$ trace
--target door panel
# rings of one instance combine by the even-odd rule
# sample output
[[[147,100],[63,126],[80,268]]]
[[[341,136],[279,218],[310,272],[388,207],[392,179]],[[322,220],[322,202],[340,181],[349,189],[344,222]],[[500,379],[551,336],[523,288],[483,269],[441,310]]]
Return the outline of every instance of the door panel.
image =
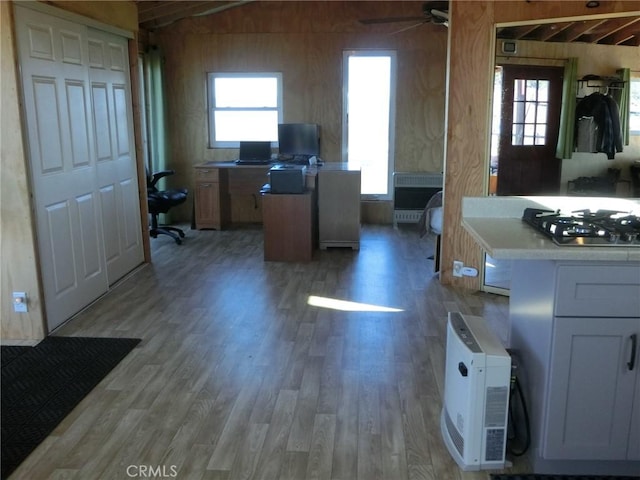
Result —
[[[89,125],[86,114],[89,108],[86,102],[88,97],[84,83],[76,81],[66,81],[66,94],[70,119],[69,124],[70,129],[72,162],[75,167],[85,166],[89,165],[91,156],[90,143],[91,139],[89,129]]]
[[[64,201],[59,203],[48,206],[46,210],[49,237],[51,241],[51,254],[53,262],[53,267],[52,272],[53,274],[54,296],[60,296],[73,289],[76,285],[76,274],[74,266],[75,262],[73,251],[73,241],[71,215],[68,201]]]
[[[32,85],[32,92],[28,91],[24,93],[30,97],[33,91],[32,103],[35,125],[35,141],[31,148],[38,146],[37,157],[41,175],[49,174],[64,170],[62,146],[62,133],[59,119],[62,114],[58,102],[57,83],[55,78],[47,77],[41,77],[33,75],[31,79]]]
[[[16,5],[16,24],[22,77],[33,195],[37,227],[37,236],[45,306],[49,332],[108,290],[108,285],[103,253],[102,236],[92,144],[92,133],[87,122],[90,117],[89,78],[86,63],[86,27]]]
[[[127,67],[128,63],[128,53],[126,39],[101,31],[89,29],[90,55],[90,73],[92,96],[94,104],[94,129],[97,140],[97,173],[101,195],[104,201],[108,201],[109,207],[103,206],[104,241],[107,254],[107,272],[109,283],[112,284],[143,262],[143,253],[140,218],[138,187],[133,135],[133,119],[131,109],[131,97]]]
[[[629,371],[625,362],[629,336],[637,331],[637,320],[632,318],[556,317],[554,321],[553,342],[551,356],[551,371],[549,382],[543,445],[543,458],[550,459],[623,460],[627,457],[627,445],[630,428],[630,416],[636,372]]]
[[[530,195],[555,194],[559,192],[561,165],[555,154],[558,136],[562,93],[563,68],[513,65],[503,65],[502,106],[498,161],[497,195]]]
[[[112,156],[111,147],[111,130],[109,118],[109,111],[106,84],[100,83],[92,82],[91,92],[92,90],[93,112],[94,132],[96,139],[96,155],[98,161],[106,160],[110,160]]]

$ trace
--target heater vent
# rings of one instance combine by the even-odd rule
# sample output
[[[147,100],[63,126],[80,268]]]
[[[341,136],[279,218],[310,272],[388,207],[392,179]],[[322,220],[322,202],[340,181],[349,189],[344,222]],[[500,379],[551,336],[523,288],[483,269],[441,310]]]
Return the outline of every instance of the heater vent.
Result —
[[[399,223],[418,223],[423,210],[430,198],[442,189],[443,179],[442,173],[422,173],[394,172],[393,178],[394,188],[394,217],[393,221],[395,227]]]
[[[394,172],[393,176],[394,180],[394,187],[415,188],[442,188],[442,173],[418,173]]]
[[[445,417],[446,427],[454,446],[461,456],[464,456],[464,439],[455,426],[449,415],[445,408]]]
[[[397,223],[416,223],[419,221],[421,214],[421,210],[405,210],[396,209],[394,212],[394,221]]]

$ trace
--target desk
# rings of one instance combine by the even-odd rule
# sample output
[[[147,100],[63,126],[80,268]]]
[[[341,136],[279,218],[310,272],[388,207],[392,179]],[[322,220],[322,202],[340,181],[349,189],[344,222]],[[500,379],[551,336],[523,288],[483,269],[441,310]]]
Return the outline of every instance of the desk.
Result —
[[[259,192],[268,181],[268,171],[274,165],[238,165],[234,162],[211,162],[195,165],[195,224],[197,229],[215,229],[220,230],[227,227],[234,221],[258,223],[262,222],[262,203]],[[315,189],[315,179],[317,172],[315,168],[307,168],[306,186],[311,189]]]
[[[253,199],[254,210],[260,210],[259,199],[259,192],[263,185],[268,182],[267,174],[272,165],[237,165],[233,162],[208,162],[195,166],[195,222],[197,230],[210,228],[220,230],[227,227],[232,221],[232,197],[242,195]],[[261,211],[257,211],[248,221],[261,221]]]
[[[312,260],[314,243],[315,205],[315,191],[308,191],[301,194],[263,194],[264,261],[272,261],[307,262]]]

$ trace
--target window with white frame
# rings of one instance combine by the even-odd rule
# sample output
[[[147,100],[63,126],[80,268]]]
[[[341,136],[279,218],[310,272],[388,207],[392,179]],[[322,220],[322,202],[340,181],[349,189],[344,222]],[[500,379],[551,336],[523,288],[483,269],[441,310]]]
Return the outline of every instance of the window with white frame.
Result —
[[[237,148],[240,141],[266,141],[277,142],[278,134],[278,123],[282,123],[282,73],[208,73],[208,82],[209,148]]]

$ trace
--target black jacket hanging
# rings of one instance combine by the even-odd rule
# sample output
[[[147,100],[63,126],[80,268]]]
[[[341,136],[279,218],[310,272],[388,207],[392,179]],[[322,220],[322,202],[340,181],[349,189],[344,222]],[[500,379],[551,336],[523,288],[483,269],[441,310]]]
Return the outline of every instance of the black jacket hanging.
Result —
[[[614,159],[616,152],[622,152],[623,146],[618,106],[614,99],[606,95],[596,92],[580,100],[576,107],[576,139],[580,136],[579,128],[583,127],[588,124],[579,120],[584,117],[593,117],[592,127],[596,129],[596,135],[595,148],[593,152],[601,152],[606,154],[608,159]]]

